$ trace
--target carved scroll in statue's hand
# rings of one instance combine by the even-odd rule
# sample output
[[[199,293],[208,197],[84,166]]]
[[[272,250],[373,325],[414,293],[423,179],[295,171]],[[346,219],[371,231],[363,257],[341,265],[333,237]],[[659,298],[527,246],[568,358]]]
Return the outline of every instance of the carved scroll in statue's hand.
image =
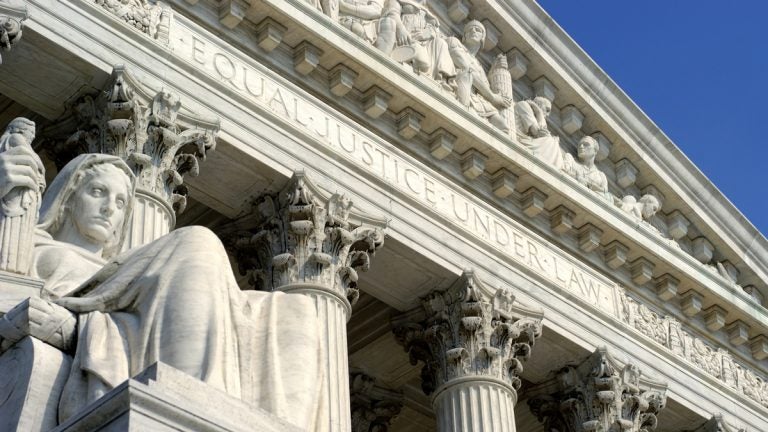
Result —
[[[43,188],[45,183],[44,178],[44,168],[40,159],[34,151],[29,146],[17,146],[11,148],[4,152],[0,153],[0,197],[2,197],[3,212],[8,216],[14,216],[18,214],[9,214],[9,212],[18,213],[19,209],[17,204],[21,205],[21,199],[15,197],[19,195],[19,188],[24,189],[39,190]]]
[[[0,139],[0,270],[27,275],[32,261],[33,239],[44,181],[44,170],[42,162],[32,149],[31,144],[35,136],[35,123],[25,118],[20,117],[10,121]]]

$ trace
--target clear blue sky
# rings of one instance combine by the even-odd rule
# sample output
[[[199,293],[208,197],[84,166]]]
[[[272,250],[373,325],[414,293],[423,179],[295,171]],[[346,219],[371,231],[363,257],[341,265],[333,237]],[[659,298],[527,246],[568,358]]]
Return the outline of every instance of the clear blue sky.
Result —
[[[539,0],[540,4],[553,18],[603,69],[763,234],[768,234],[768,140],[764,126],[768,124],[768,0],[722,2],[713,0],[653,0],[631,1],[609,0]]]

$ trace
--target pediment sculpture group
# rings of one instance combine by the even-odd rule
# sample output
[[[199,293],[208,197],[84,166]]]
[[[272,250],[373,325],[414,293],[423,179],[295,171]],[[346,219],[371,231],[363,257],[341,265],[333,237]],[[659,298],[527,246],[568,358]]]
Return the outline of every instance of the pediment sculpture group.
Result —
[[[486,28],[480,21],[470,20],[465,24],[461,38],[443,34],[438,19],[428,6],[426,0],[341,0],[337,2],[316,0],[313,4],[359,37],[367,41],[397,62],[410,65],[415,73],[432,79],[443,89],[454,94],[460,103],[505,133],[515,136],[524,147],[551,166],[560,170],[639,220],[649,221],[662,205],[655,195],[615,197],[611,194],[606,176],[595,164],[598,142],[590,136],[585,136],[577,143],[577,158],[562,149],[558,137],[550,132],[547,121],[553,102],[544,96],[537,96],[532,99],[514,102],[512,78],[508,69],[506,56],[502,53],[496,57],[488,73],[478,58],[487,36]]]
[[[585,136],[577,143],[577,158],[562,149],[559,138],[550,131],[547,120],[552,108],[552,100],[544,96],[537,96],[528,100],[514,101],[513,81],[505,54],[496,55],[488,72],[478,57],[486,41],[487,29],[482,22],[475,20],[466,21],[461,37],[445,33],[436,14],[431,11],[426,0],[306,0],[313,6],[397,62],[409,65],[416,74],[429,78],[445,91],[451,93],[468,110],[485,119],[504,133],[515,137],[522,146],[549,165],[575,178],[578,182],[639,220],[649,221],[661,207],[660,199],[652,194],[618,197],[611,194],[606,176],[594,162],[599,144],[590,136]],[[167,39],[170,13],[162,3],[151,4],[144,1],[133,4],[125,11],[113,0],[99,3],[112,13],[116,14],[132,26],[154,38],[162,37]]]

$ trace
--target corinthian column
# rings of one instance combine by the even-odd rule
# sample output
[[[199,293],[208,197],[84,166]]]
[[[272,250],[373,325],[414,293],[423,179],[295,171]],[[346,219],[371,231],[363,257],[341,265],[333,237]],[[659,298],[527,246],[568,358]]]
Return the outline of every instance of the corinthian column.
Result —
[[[385,221],[369,218],[351,213],[352,203],[344,196],[339,194],[327,195],[313,184],[302,171],[297,171],[284,189],[276,195],[266,195],[257,200],[254,214],[234,225],[254,227],[235,234],[233,241],[231,233],[222,235],[235,252],[241,272],[251,272],[250,281],[256,289],[278,291],[306,295],[314,300],[321,324],[322,344],[326,354],[324,366],[328,405],[327,424],[317,426],[325,431],[351,431],[348,357],[346,325],[351,316],[352,306],[358,298],[358,272],[369,269],[371,256],[383,245]]]
[[[528,403],[532,411],[545,425],[547,431],[558,432],[614,431],[629,432],[648,432],[656,429],[658,412],[665,407],[666,399],[666,384],[652,381],[641,376],[641,372],[635,365],[629,364],[622,366],[609,355],[605,347],[600,347],[580,364],[575,366],[568,366],[558,371],[554,379],[530,391],[545,394],[529,399]]]
[[[437,419],[438,432],[468,432],[479,431],[512,432],[516,431],[514,412],[523,367],[521,362],[529,357],[535,341],[541,334],[542,313],[514,305],[514,297],[509,289],[491,290],[482,285],[471,271],[467,271],[445,292],[433,292],[423,299],[423,306],[397,318],[394,323],[396,337],[410,355],[412,362],[421,361],[424,365],[422,371],[422,390],[431,396]]]
[[[70,106],[70,116],[48,130],[49,140],[54,142],[54,157],[58,165],[62,166],[79,153],[103,153],[117,155],[125,160],[137,176],[136,200],[130,228],[124,245],[126,249],[146,244],[168,233],[175,226],[176,214],[182,212],[186,205],[187,190],[183,183],[185,175],[196,176],[199,172],[199,164],[215,146],[215,137],[218,131],[218,121],[190,116],[181,112],[181,103],[178,97],[166,90],[151,91],[131,76],[122,65],[114,67],[111,83],[107,91],[95,96],[83,96]]]

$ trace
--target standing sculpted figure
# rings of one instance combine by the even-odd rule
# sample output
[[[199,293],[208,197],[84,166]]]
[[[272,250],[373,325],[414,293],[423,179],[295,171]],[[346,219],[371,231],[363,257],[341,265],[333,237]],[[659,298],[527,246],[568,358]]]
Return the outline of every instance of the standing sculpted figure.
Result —
[[[552,104],[550,100],[537,95],[533,100],[524,100],[516,103],[514,109],[517,134],[518,139],[528,150],[554,168],[563,169],[564,156],[557,136],[552,136],[548,128],[547,119],[551,111]]]
[[[57,329],[61,348],[74,356],[59,406],[59,421],[65,420],[113,388],[159,360],[247,402],[263,408],[307,430],[315,430],[323,400],[319,326],[313,300],[301,295],[239,290],[223,247],[213,232],[201,227],[181,228],[147,245],[119,253],[134,203],[135,179],[130,168],[118,157],[101,154],[83,154],[63,167],[42,199],[31,274],[45,281],[42,297],[23,302],[3,318],[12,327],[21,308],[37,322],[27,331],[44,341],[52,329]],[[0,154],[0,187],[8,189],[31,181],[8,173],[18,166],[42,168],[41,160],[28,148],[14,155]],[[0,351],[8,348],[7,336],[0,334]],[[36,180],[31,170],[26,176]],[[279,323],[270,328],[266,323]]]
[[[494,126],[509,134],[510,128],[506,120],[499,113],[499,109],[511,107],[512,100],[492,91],[490,83],[483,67],[476,57],[484,42],[486,35],[485,27],[479,21],[473,20],[465,24],[463,37],[461,41],[455,38],[450,38],[448,42],[450,53],[456,67],[457,100],[466,106],[470,107],[482,117],[487,118]]]
[[[595,164],[595,160],[599,145],[595,139],[589,136],[585,136],[579,142],[577,146],[577,151],[578,163],[571,154],[566,154],[563,166],[563,171],[573,177],[580,183],[592,190],[598,193],[605,198],[610,198],[607,177]]]

